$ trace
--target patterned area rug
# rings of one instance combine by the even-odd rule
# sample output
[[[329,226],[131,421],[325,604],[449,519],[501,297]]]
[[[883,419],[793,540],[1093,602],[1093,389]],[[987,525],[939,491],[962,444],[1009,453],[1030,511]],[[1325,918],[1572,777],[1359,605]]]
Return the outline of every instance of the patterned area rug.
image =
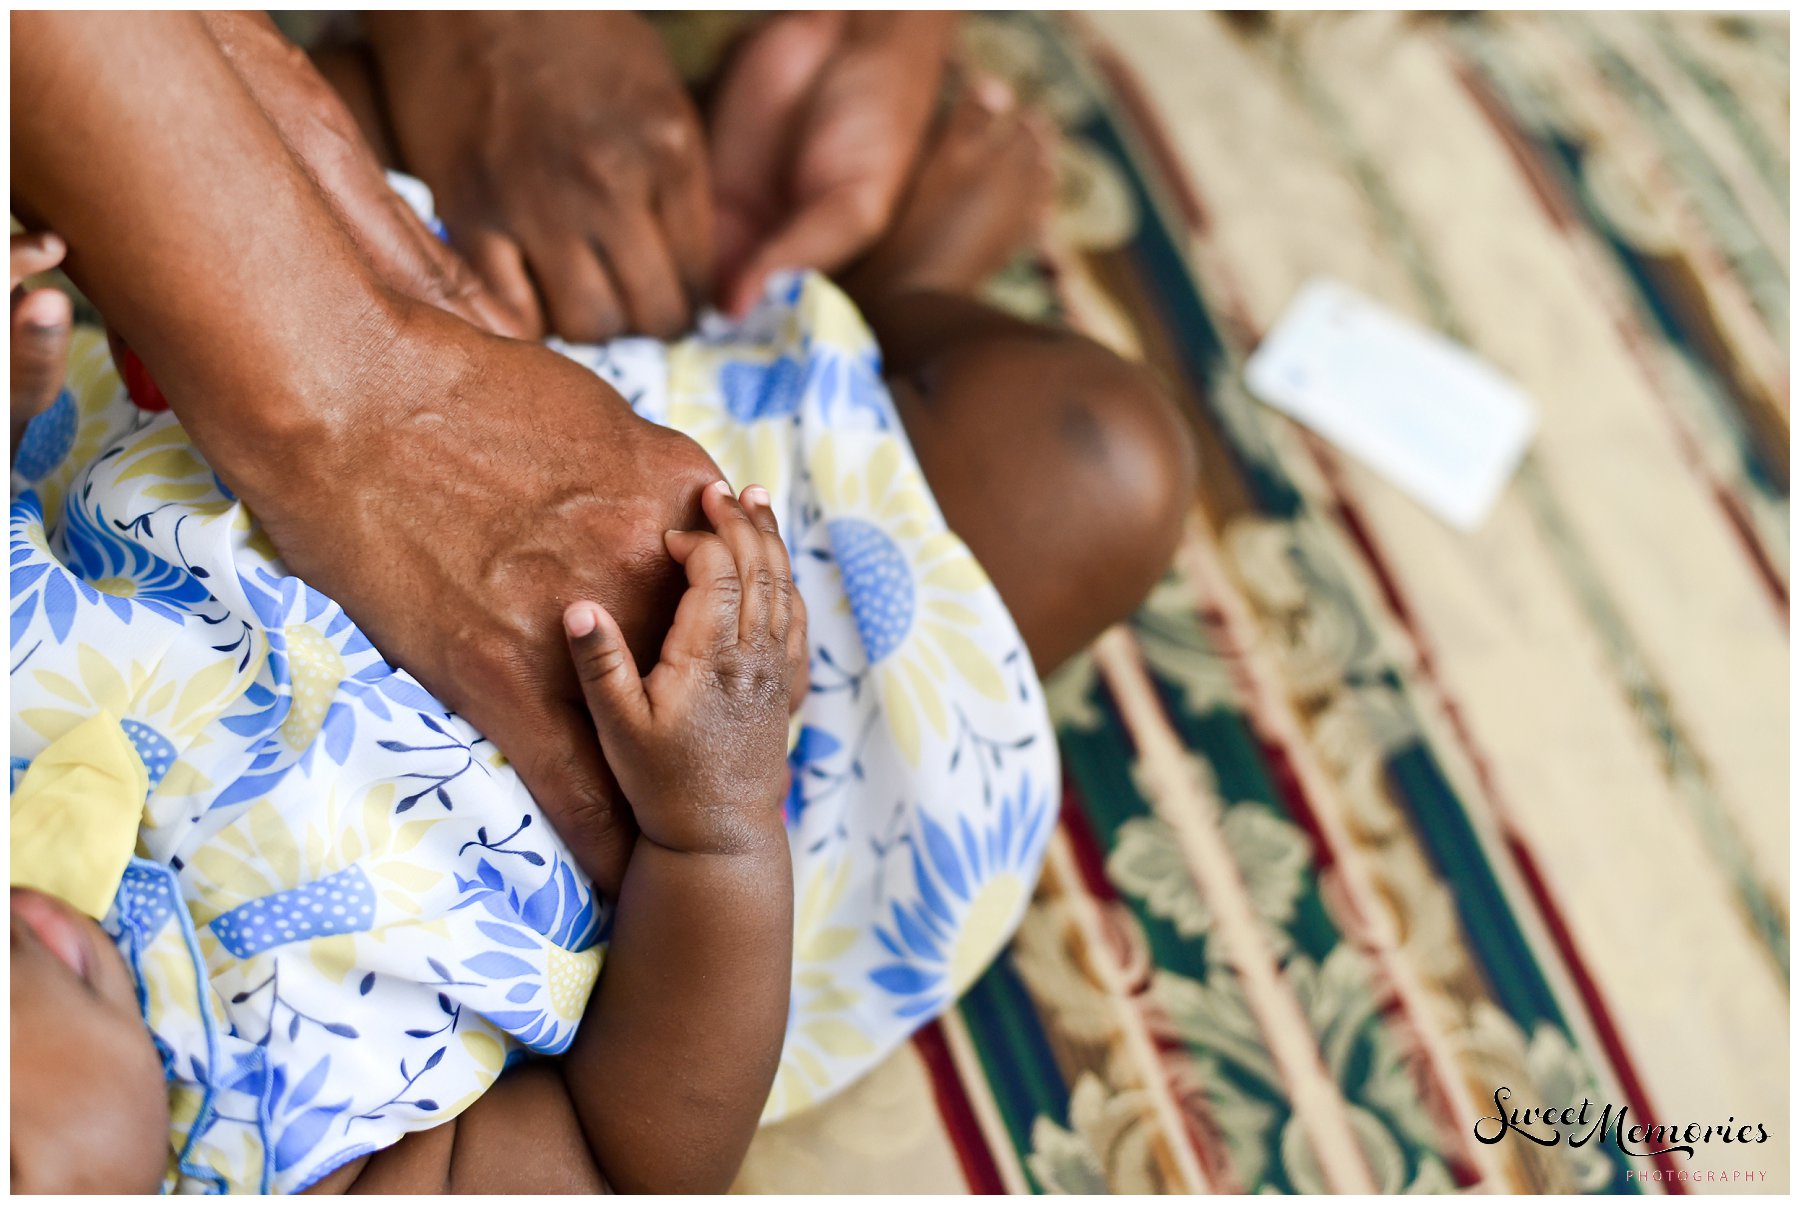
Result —
[[[965,53],[1053,111],[1065,133],[1062,200],[1047,250],[994,282],[994,297],[1025,314],[1059,316],[1158,369],[1189,410],[1205,448],[1205,483],[1177,561],[1146,607],[1053,681],[1066,769],[1064,817],[1030,916],[1009,951],[949,1015],[842,1098],[760,1135],[738,1186],[751,1191],[1786,1191],[1788,1175],[1787,630],[1788,26],[1784,15],[1283,15],[1259,20],[1161,12],[1056,20],[1020,14],[968,20]],[[1480,532],[1463,536],[1243,392],[1240,365],[1305,278],[1329,273],[1469,345],[1525,385],[1540,406],[1542,429],[1522,470]],[[1628,1108],[1629,1123],[1765,1124],[1771,1142],[1698,1145],[1692,1157],[1473,1139],[1502,1085],[1522,1104]]]

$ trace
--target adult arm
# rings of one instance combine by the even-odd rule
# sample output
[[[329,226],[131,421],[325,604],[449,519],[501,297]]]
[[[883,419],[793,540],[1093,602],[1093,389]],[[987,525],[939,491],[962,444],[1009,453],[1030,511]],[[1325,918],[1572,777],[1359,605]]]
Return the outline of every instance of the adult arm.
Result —
[[[392,292],[358,252],[195,14],[20,12],[12,16],[13,203],[29,221],[51,223],[68,246],[67,271],[140,355],[210,465],[257,516],[290,569],[338,601],[387,657],[488,734],[512,761],[582,865],[610,896],[618,889],[633,830],[603,760],[562,640],[560,610],[579,596],[604,601],[648,665],[682,589],[661,535],[698,521],[698,491],[719,472],[692,440],[642,421],[592,373],[547,350],[495,336]]]
[[[384,171],[346,104],[308,57],[279,31],[266,13],[252,10],[214,10],[200,14],[204,25],[288,149],[308,174],[356,246],[387,285],[412,298],[444,308],[484,328],[512,336],[527,333],[450,247],[432,233],[388,183]]]

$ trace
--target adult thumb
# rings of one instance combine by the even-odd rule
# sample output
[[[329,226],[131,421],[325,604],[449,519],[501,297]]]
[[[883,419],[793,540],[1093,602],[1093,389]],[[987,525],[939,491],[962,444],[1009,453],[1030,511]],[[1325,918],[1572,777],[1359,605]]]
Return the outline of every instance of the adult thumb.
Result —
[[[847,184],[822,195],[792,217],[755,251],[735,276],[725,293],[724,308],[731,316],[743,317],[761,296],[771,273],[784,269],[815,270],[829,275],[850,263],[873,243],[887,220],[889,207],[876,189],[861,181]]]

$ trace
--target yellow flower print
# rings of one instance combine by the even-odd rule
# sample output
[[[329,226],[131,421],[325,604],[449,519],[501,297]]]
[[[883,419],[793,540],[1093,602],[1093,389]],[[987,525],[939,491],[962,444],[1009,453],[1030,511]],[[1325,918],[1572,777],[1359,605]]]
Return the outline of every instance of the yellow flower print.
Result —
[[[885,434],[834,432],[822,437],[809,463],[825,514],[834,516],[825,526],[850,610],[897,746],[911,763],[918,764],[923,724],[941,737],[948,735],[948,717],[943,700],[958,679],[986,698],[1003,701],[1007,693],[998,663],[980,638],[982,595],[992,589],[987,577],[961,540],[944,528],[920,471],[897,436]],[[842,671],[855,674],[857,667],[839,666]]]
[[[72,332],[64,389],[50,409],[32,421],[15,456],[14,470],[29,481],[42,501],[45,515],[58,515],[74,475],[91,462],[108,443],[129,431],[143,416],[135,407],[120,402],[124,387],[113,366],[103,332],[83,325]]]
[[[213,785],[187,754],[206,747],[213,739],[205,729],[246,690],[253,676],[249,667],[241,672],[231,660],[220,660],[191,673],[157,659],[146,662],[133,658],[118,664],[87,643],[73,642],[43,654],[57,659],[50,664],[24,670],[47,699],[61,700],[61,704],[18,709],[14,718],[49,743],[102,710],[125,718],[120,723],[148,770],[150,794],[146,824],[153,829],[172,804],[158,802],[184,799]]]
[[[862,992],[839,981],[834,965],[853,945],[857,931],[833,923],[850,883],[849,862],[840,860],[833,867],[818,864],[800,891],[795,915],[794,990],[782,1059],[762,1120],[765,1124],[800,1111],[814,1103],[822,1091],[843,1080],[842,1071],[831,1064],[870,1055],[876,1047],[846,1015],[861,1000]]]

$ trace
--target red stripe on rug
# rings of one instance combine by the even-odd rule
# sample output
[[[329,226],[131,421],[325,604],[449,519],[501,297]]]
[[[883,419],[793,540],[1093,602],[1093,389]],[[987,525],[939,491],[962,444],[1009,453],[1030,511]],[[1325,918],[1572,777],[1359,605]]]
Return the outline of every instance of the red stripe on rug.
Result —
[[[1431,684],[1456,740],[1488,798],[1494,801],[1504,817],[1508,812],[1489,764],[1436,668],[1430,645],[1400,601],[1397,583],[1371,532],[1361,520],[1333,456],[1310,434],[1307,441],[1333,494],[1334,507],[1383,590],[1418,654],[1419,675]],[[1504,843],[1551,938],[1630,1105],[1643,1117],[1654,1118],[1647,1096],[1602,994],[1529,851],[1506,822],[1502,827]],[[1666,1170],[1675,1171],[1672,1155],[1656,1159]]]
[[[950,1138],[970,1191],[981,1195],[1000,1195],[1006,1192],[1005,1185],[969,1099],[938,1021],[934,1020],[919,1030],[913,1037],[914,1047],[929,1071],[934,1096],[941,1119]]]
[[[1118,902],[1119,896],[1105,870],[1105,854],[1088,821],[1080,801],[1080,795],[1072,778],[1064,771],[1060,825],[1066,836],[1085,891],[1098,902],[1104,905]]]
[[[1508,834],[1505,843],[1572,981],[1629,1104],[1643,1117],[1654,1118],[1646,1093],[1596,983],[1586,969],[1573,938],[1527,850]],[[1476,770],[1490,799],[1504,806],[1471,733],[1456,714],[1446,687],[1432,665],[1430,649],[1413,620],[1396,579],[1373,535],[1359,517],[1330,456],[1309,433],[1307,441],[1326,478],[1335,510],[1366,562],[1395,618],[1412,641],[1420,662],[1420,670],[1451,717],[1456,738]],[[1227,271],[1224,283],[1224,311],[1246,331],[1261,335]],[[1143,141],[1152,146],[1168,146],[1154,110],[1142,109],[1131,114],[1144,128]],[[1105,68],[1108,55],[1090,37],[1090,50]],[[1196,194],[1196,212],[1204,212]],[[1170,167],[1166,161],[1158,165],[1167,173]],[[1192,187],[1183,174],[1181,185]],[[1659,1165],[1669,1162],[1666,1156],[1658,1159]]]

